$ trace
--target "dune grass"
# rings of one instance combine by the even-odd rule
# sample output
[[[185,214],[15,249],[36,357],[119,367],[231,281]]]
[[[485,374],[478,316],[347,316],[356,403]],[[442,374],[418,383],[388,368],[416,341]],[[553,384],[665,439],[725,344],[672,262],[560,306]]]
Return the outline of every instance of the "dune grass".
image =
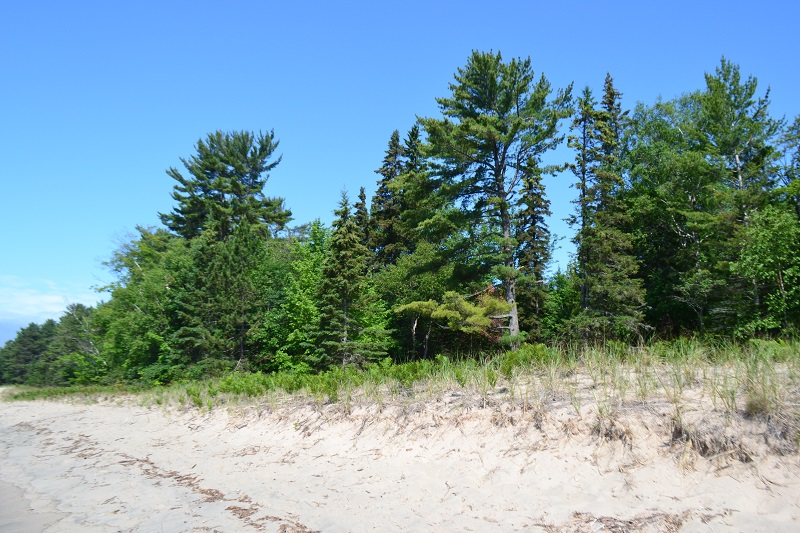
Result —
[[[446,357],[395,364],[389,359],[359,367],[335,367],[319,374],[281,373],[268,374],[233,372],[222,377],[157,386],[124,385],[56,388],[19,388],[5,395],[7,399],[20,400],[75,398],[101,398],[132,394],[144,404],[175,405],[209,410],[219,407],[251,402],[312,401],[321,404],[363,402],[381,404],[401,398],[423,401],[447,394],[461,394],[484,399],[501,397],[527,408],[542,404],[544,397],[569,401],[577,416],[582,416],[587,406],[592,405],[598,420],[611,420],[624,406],[656,399],[666,400],[674,406],[676,420],[680,418],[687,394],[700,395],[716,409],[726,413],[752,417],[777,415],[800,404],[800,343],[766,340],[753,340],[743,343],[688,339],[634,347],[612,342],[602,346],[572,346],[548,347],[540,344],[524,345],[518,350],[479,357]]]

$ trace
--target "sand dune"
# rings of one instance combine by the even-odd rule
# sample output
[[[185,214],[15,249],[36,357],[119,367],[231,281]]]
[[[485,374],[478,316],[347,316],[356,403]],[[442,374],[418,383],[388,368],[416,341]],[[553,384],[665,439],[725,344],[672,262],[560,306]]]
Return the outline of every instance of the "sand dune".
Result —
[[[525,410],[499,395],[485,400],[448,393],[428,402],[397,401],[385,404],[253,406],[201,411],[136,405],[133,401],[106,403],[17,402],[0,404],[0,464],[5,498],[13,499],[0,517],[0,530],[61,532],[76,531],[222,531],[797,531],[800,527],[800,463],[796,451],[780,449],[764,421],[733,420],[697,409],[687,409],[687,425],[696,429],[691,438],[680,438],[666,403],[628,406],[611,418],[598,422],[597,409],[588,403],[578,413],[566,402],[554,402],[544,411]]]

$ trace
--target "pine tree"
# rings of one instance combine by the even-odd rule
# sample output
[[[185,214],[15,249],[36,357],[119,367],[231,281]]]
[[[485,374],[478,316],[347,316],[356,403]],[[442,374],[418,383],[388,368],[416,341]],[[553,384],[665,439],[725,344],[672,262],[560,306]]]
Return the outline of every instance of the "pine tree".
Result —
[[[361,186],[359,193],[358,200],[354,205],[354,222],[361,235],[363,245],[368,248],[371,241],[371,217],[367,206],[365,188]]]
[[[739,258],[744,245],[740,239],[754,214],[768,205],[778,177],[777,161],[779,154],[775,143],[783,121],[771,119],[769,112],[769,88],[763,97],[756,97],[758,86],[757,79],[751,76],[742,81],[739,66],[723,58],[713,74],[706,74],[706,89],[698,95],[698,124],[695,135],[704,157],[710,164],[720,199],[720,215],[727,218],[727,224],[716,243],[718,258],[714,266],[715,275],[725,281],[720,283],[714,308],[717,327],[729,329],[746,317],[754,318],[764,313],[765,304],[759,280],[755,277],[734,276],[725,265],[736,262]]]
[[[399,133],[396,129],[391,135],[381,168],[375,171],[380,177],[378,181],[376,192],[372,199],[371,214],[371,233],[369,241],[369,246],[376,258],[376,264],[384,266],[395,263],[400,253],[405,252],[398,228],[400,220],[402,208],[397,189],[397,182],[403,170],[403,148],[400,141]]]
[[[370,212],[371,222],[370,248],[376,256],[378,265],[385,266],[395,264],[402,254],[412,253],[420,240],[430,237],[435,240],[438,236],[432,236],[430,228],[421,229],[420,224],[430,218],[431,213],[441,206],[440,197],[436,194],[435,185],[426,171],[424,158],[421,152],[420,128],[416,124],[410,129],[402,144],[397,129],[392,134],[381,168],[375,171],[380,176]]]
[[[781,173],[781,187],[778,191],[779,195],[785,199],[794,211],[799,222],[800,220],[800,116],[797,116],[789,127],[786,128],[781,137],[784,153],[787,159],[783,166]]]
[[[577,250],[577,261],[576,268],[577,274],[581,281],[580,286],[580,304],[581,310],[587,308],[589,299],[586,272],[588,260],[587,254],[588,249],[580,244],[586,239],[588,231],[592,224],[592,218],[595,205],[594,199],[590,196],[593,177],[596,170],[596,162],[598,158],[595,130],[596,112],[596,102],[590,89],[587,85],[576,102],[576,111],[571,127],[574,134],[569,136],[568,146],[576,151],[575,163],[571,165],[572,171],[579,180],[574,185],[578,193],[576,214],[569,219],[571,224],[579,226],[574,240]]]
[[[466,66],[458,70],[454,83],[450,84],[451,96],[437,99],[444,119],[422,118],[420,122],[427,132],[432,155],[440,161],[439,175],[442,181],[439,189],[466,207],[461,225],[456,229],[466,237],[464,253],[477,255],[493,276],[502,281],[503,292],[511,310],[507,313],[509,335],[516,339],[520,331],[517,305],[518,249],[515,232],[518,215],[516,199],[524,183],[536,170],[531,166],[538,163],[544,153],[556,147],[563,140],[558,131],[559,120],[568,116],[571,87],[549,100],[552,90],[544,75],[536,83],[529,59],[515,59],[507,63],[503,62],[501,54],[473,52]],[[459,263],[469,263],[465,256]]]
[[[521,193],[516,238],[519,243],[517,263],[520,275],[518,299],[521,311],[520,325],[523,331],[538,336],[540,332],[540,321],[547,292],[545,285],[545,272],[551,256],[551,245],[550,232],[545,219],[551,215],[540,173],[535,171],[525,178]]]
[[[712,164],[698,141],[699,109],[699,93],[692,93],[668,102],[660,102],[650,107],[638,105],[629,127],[630,147],[625,155],[625,164],[629,173],[630,187],[625,196],[625,205],[632,220],[634,255],[641,259],[641,275],[646,289],[648,322],[662,335],[669,336],[688,330],[704,332],[710,315],[717,315],[720,290],[726,276],[718,268],[728,260],[724,241],[730,230],[730,209],[724,207],[726,194],[719,184]]]
[[[736,207],[739,211],[740,222],[745,223],[753,212],[764,205],[768,198],[766,192],[773,188],[776,171],[775,166],[778,155],[774,143],[782,125],[782,121],[772,119],[769,114],[769,88],[763,97],[757,98],[758,80],[750,75],[743,83],[739,66],[723,58],[713,74],[705,74],[706,89],[699,97],[700,110],[698,131],[703,148],[710,160],[717,164],[721,182],[734,192]]]
[[[419,125],[415,124],[408,132],[402,147],[403,161],[401,173],[390,185],[390,189],[398,199],[400,208],[400,219],[394,223],[398,239],[397,243],[398,251],[402,253],[413,253],[420,242],[440,243],[459,229],[460,210],[452,209],[452,195],[444,184],[446,178],[442,175],[437,175],[432,171],[430,159],[423,153],[423,144]]]
[[[16,337],[5,344],[0,350],[0,384],[22,384],[28,382],[31,377],[31,372],[39,361],[45,356],[49,346],[55,338],[57,326],[56,322],[51,319],[40,325],[32,323],[18,331]]]
[[[159,215],[163,224],[182,237],[189,239],[197,237],[204,231],[214,226],[217,240],[223,240],[232,234],[238,224],[245,223],[255,227],[261,227],[264,233],[271,233],[284,227],[291,217],[291,212],[283,208],[283,199],[264,196],[263,191],[270,173],[280,162],[281,157],[270,161],[279,143],[274,138],[274,132],[254,134],[246,131],[226,133],[218,131],[196,143],[196,154],[187,159],[180,158],[189,175],[185,177],[176,168],[170,168],[166,173],[177,182],[171,197],[178,203],[171,213]]]
[[[256,289],[254,280],[258,266],[264,262],[266,253],[265,241],[258,228],[247,225],[239,225],[227,240],[216,241],[216,233],[212,228],[191,242],[190,259],[173,288],[175,331],[172,336],[172,343],[194,363],[227,367],[240,366],[248,363],[261,352],[253,335],[253,329],[258,323],[263,311],[263,297]]]
[[[599,109],[594,108],[591,92],[587,88],[579,102],[580,108],[575,127],[578,131],[571,143],[579,150],[574,170],[578,177],[580,229],[577,237],[582,311],[573,324],[585,340],[604,340],[608,338],[641,337],[644,327],[643,317],[644,293],[641,280],[637,278],[638,264],[632,253],[632,238],[628,230],[630,221],[621,200],[624,189],[621,164],[622,134],[626,112],[621,111],[620,94],[615,88],[611,76],[607,75],[604,86],[604,95]]]
[[[103,358],[95,341],[96,332],[92,325],[92,315],[95,309],[78,303],[68,304],[66,310],[59,320],[53,340],[49,345],[46,354],[32,370],[36,375],[37,385],[61,385],[99,383],[109,369],[107,363]]]
[[[385,323],[385,311],[381,310],[369,278],[369,249],[363,244],[366,240],[363,231],[359,228],[353,215],[347,194],[343,192],[339,207],[335,212],[336,217],[329,243],[329,253],[323,268],[323,276],[319,299],[320,330],[317,336],[318,344],[324,355],[322,363],[339,362],[343,365],[363,362],[385,354],[381,331]]]

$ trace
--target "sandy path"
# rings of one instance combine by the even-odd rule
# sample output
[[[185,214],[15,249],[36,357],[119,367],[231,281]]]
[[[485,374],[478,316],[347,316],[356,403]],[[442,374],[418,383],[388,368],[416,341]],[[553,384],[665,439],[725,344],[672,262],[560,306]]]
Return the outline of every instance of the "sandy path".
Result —
[[[608,441],[593,433],[590,415],[579,418],[565,408],[552,410],[544,420],[499,408],[480,408],[444,399],[423,406],[355,407],[347,414],[333,406],[198,413],[132,406],[42,402],[0,403],[0,470],[3,482],[24,490],[24,505],[41,513],[43,531],[224,531],[709,531],[797,531],[800,527],[800,467],[797,456],[764,455],[746,463],[724,454],[707,460],[680,444],[670,443],[665,414],[643,408],[625,422],[626,434]]]

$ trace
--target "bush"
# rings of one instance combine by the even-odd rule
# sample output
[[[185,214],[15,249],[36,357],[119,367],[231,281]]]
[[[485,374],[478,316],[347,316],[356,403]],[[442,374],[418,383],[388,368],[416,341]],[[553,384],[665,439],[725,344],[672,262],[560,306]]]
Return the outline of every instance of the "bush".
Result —
[[[259,372],[253,374],[237,373],[231,373],[221,378],[217,386],[219,392],[248,397],[254,397],[262,395],[268,391],[268,379]]]
[[[303,375],[310,374],[312,370],[311,366],[306,362],[293,357],[280,350],[273,357],[270,365],[273,370],[278,373],[291,373]]]
[[[75,352],[59,357],[54,363],[55,373],[61,383],[67,383],[71,385],[88,385],[101,383],[105,378],[107,371],[107,367],[104,360],[97,355]]]
[[[152,385],[165,385],[177,381],[183,377],[183,367],[178,365],[172,365],[161,363],[156,363],[138,370],[138,376],[140,381],[145,384]]]

